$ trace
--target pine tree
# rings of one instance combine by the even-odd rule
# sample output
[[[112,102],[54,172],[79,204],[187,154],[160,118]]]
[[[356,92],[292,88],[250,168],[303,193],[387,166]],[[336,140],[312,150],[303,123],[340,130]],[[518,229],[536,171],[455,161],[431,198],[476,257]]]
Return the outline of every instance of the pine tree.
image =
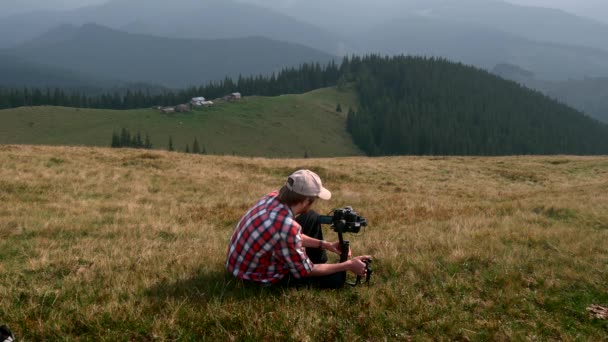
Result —
[[[120,146],[123,147],[129,147],[131,143],[131,139],[129,131],[125,128],[122,128],[121,132],[120,141]]]
[[[150,138],[148,134],[149,133],[146,133],[144,147],[146,149],[152,149],[152,144],[150,140]]]
[[[136,143],[135,147],[138,148],[143,148],[144,146],[140,132],[138,130],[136,137]]]
[[[197,154],[201,153],[200,152],[200,149],[199,144],[196,138],[195,138],[193,143],[192,152],[192,153]]]
[[[130,142],[129,147],[134,148],[138,148],[138,144],[137,137],[136,135],[133,135]]]
[[[186,144],[185,151],[185,153],[190,153],[189,146],[190,145]]]
[[[114,148],[120,148],[121,146],[120,142],[120,138],[117,132],[114,131],[112,135],[111,147]]]
[[[168,147],[168,151],[174,151],[173,141],[171,136],[169,136]]]
[[[341,113],[342,111],[341,105],[342,104],[338,103],[336,108],[336,112]]]

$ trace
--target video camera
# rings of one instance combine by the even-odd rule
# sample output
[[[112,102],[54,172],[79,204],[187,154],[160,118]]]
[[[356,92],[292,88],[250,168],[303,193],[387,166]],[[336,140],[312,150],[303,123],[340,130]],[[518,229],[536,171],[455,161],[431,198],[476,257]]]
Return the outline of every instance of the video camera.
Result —
[[[343,208],[335,209],[332,216],[319,216],[320,224],[331,224],[334,231],[338,233],[342,232],[353,233],[359,233],[361,227],[367,226],[367,220],[363,217],[360,216],[349,206]]]
[[[350,244],[348,240],[343,239],[343,233],[359,233],[361,228],[367,226],[367,221],[364,217],[360,216],[349,206],[343,208],[335,209],[332,216],[319,216],[319,222],[322,224],[331,224],[332,229],[338,234],[341,249],[340,262],[347,261],[350,248]],[[362,260],[366,265],[366,270],[367,270],[365,283],[368,284],[373,271],[371,267],[372,260]],[[357,276],[356,283],[347,283],[348,285],[355,286],[361,284],[361,276]]]

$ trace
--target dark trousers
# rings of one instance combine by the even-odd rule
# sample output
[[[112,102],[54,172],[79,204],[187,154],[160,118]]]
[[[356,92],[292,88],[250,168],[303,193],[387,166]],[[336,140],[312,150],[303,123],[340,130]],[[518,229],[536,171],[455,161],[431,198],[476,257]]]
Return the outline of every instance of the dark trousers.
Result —
[[[346,272],[344,271],[323,276],[313,277],[306,277],[299,279],[289,276],[281,282],[282,285],[293,286],[303,286],[301,285],[312,286],[322,288],[342,288],[346,280]],[[309,212],[301,214],[295,219],[302,226],[302,233],[312,238],[323,240],[323,234],[321,225],[318,220],[319,215],[313,211],[309,211]],[[323,264],[327,263],[328,259],[326,251],[318,248],[306,248],[306,253],[313,263],[314,264]]]

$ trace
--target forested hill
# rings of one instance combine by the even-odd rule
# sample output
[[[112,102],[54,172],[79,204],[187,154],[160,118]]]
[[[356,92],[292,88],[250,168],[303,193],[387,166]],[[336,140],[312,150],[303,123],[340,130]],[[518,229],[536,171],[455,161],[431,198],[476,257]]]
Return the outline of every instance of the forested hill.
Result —
[[[370,155],[501,155],[524,154],[608,154],[608,126],[586,116],[539,93],[475,68],[439,59],[415,57],[397,57],[389,58],[370,56],[362,58],[355,57],[342,66],[343,73],[341,82],[355,82],[360,104],[358,111],[349,113],[347,125],[356,144]]]
[[[115,109],[128,109],[185,103],[195,96],[204,96],[212,99],[234,91],[239,91],[245,96],[257,95],[273,96],[306,92],[318,88],[336,86],[346,92],[356,91],[356,106],[349,110],[343,127],[351,133],[354,142],[369,155],[502,155],[525,154],[608,154],[608,126],[546,96],[482,70],[440,59],[401,56],[397,57],[366,56],[345,58],[340,66],[332,63],[325,66],[304,64],[297,68],[289,68],[271,76],[244,77],[234,80],[229,78],[203,86],[154,94],[138,91],[90,96],[79,93],[66,93],[59,89],[0,89],[0,109],[24,106],[53,105]],[[251,119],[268,108],[260,107],[245,114]],[[314,119],[309,121],[312,128],[317,124]],[[323,135],[309,138],[323,140]],[[0,111],[0,126],[3,118]],[[339,101],[335,99],[337,111]]]

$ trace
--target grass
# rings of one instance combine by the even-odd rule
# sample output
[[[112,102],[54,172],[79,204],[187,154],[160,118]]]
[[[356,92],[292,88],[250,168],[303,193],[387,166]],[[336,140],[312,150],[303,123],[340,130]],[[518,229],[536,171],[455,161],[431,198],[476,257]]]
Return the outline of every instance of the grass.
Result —
[[[170,115],[165,115],[153,109],[124,110],[126,111],[56,107],[25,107],[0,111],[0,144],[18,144],[110,146],[112,134],[125,128],[134,134],[139,131],[142,135],[149,134],[155,149],[167,149],[170,135],[176,150],[184,151],[188,144],[191,150],[195,137],[208,154],[251,156],[290,157],[326,157],[359,155],[363,154],[353,143],[345,128],[345,115],[349,107],[355,104],[354,92],[350,90],[339,91],[335,88],[326,88],[299,95],[287,95],[275,97],[246,97],[241,102],[229,103],[219,101],[215,107]],[[335,111],[338,102],[344,108],[342,114]]]
[[[591,318],[585,308],[592,304],[607,305],[606,276],[608,269],[608,157],[553,157],[449,158],[425,157],[298,159],[271,159],[224,156],[197,156],[161,151],[116,150],[84,147],[53,147],[0,145],[0,323],[6,323],[22,340],[252,340],[357,340],[608,340],[608,322]],[[371,223],[362,234],[348,236],[355,254],[370,253],[375,257],[372,286],[330,291],[310,289],[264,289],[247,287],[224,275],[223,264],[228,240],[238,219],[257,198],[280,186],[289,172],[303,166],[317,171],[333,194],[331,202],[317,202],[319,212],[350,204]],[[335,239],[335,234],[326,228],[326,239]]]

